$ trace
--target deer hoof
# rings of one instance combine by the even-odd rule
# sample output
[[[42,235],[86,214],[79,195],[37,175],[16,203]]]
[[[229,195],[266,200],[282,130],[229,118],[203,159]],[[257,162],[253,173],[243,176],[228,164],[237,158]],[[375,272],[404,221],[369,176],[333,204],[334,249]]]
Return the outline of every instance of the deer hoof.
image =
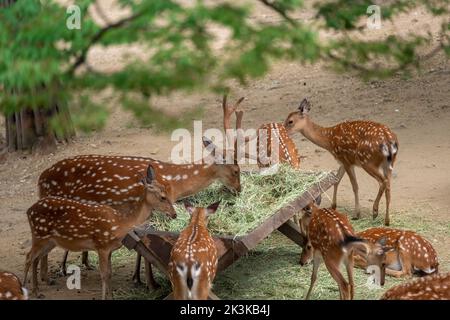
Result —
[[[376,209],[373,210],[373,216],[372,214],[373,219],[376,219],[378,216],[378,210]]]

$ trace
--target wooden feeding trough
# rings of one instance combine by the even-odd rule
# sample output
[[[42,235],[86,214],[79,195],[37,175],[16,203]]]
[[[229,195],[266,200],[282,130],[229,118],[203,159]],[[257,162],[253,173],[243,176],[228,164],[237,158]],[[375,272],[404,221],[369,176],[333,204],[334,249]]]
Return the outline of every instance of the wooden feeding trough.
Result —
[[[277,229],[283,234],[300,246],[304,245],[305,240],[301,234],[299,228],[291,219],[291,218],[309,203],[337,182],[336,176],[332,173],[329,173],[296,198],[296,199],[277,211],[266,219],[257,227],[243,236],[228,236],[218,235],[214,236],[219,258],[218,265],[218,272],[224,270],[240,258],[256,247],[260,242]],[[172,248],[178,237],[179,233],[161,231],[157,230],[146,224],[136,228],[125,237],[123,241],[124,246],[139,253],[150,263],[154,265],[167,276],[168,274],[168,265]],[[209,299],[218,299],[212,292]],[[166,299],[171,297],[170,294]]]

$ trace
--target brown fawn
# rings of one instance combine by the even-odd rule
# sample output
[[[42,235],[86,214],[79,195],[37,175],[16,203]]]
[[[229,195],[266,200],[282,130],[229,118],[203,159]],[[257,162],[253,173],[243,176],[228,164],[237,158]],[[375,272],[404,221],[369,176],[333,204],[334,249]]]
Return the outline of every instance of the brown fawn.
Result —
[[[384,261],[385,253],[390,250],[382,241],[373,244],[367,243],[362,239],[356,237],[352,227],[346,216],[333,209],[320,209],[312,203],[303,210],[304,213],[300,221],[300,228],[303,235],[308,239],[307,243],[302,252],[300,260],[301,266],[313,259],[313,268],[310,286],[305,299],[309,299],[317,277],[317,273],[321,262],[323,261],[332,277],[337,283],[339,287],[340,295],[341,300],[353,299],[354,295],[353,264],[353,253],[356,252],[365,256],[369,264],[378,266],[380,271],[380,284],[384,286]],[[342,262],[345,266],[348,277],[348,283],[339,270]]]
[[[446,273],[444,274],[435,274],[424,277],[395,286],[385,292],[381,299],[384,300],[450,300],[450,273]]]
[[[300,164],[300,160],[296,146],[294,142],[288,135],[283,123],[269,123],[261,125],[257,130],[258,134],[254,136],[242,137],[242,121],[244,112],[237,110],[239,105],[244,99],[242,96],[234,105],[230,106],[227,102],[227,97],[225,94],[222,101],[223,117],[223,124],[226,135],[227,142],[227,146],[234,145],[232,160],[237,164],[241,160],[238,152],[243,146],[256,138],[257,146],[256,150],[257,152],[256,160],[260,168],[269,167],[275,164],[272,152],[272,147],[275,146],[278,148],[278,163],[286,163],[295,168],[299,168]],[[215,145],[210,139],[203,137],[203,143],[206,148],[211,151],[212,155],[220,158],[227,159],[227,153],[231,151],[226,148],[222,150]],[[234,113],[236,117],[236,135],[232,134],[231,118]],[[256,155],[250,155],[243,151],[242,156],[249,159],[254,159]],[[265,148],[265,155],[260,149]]]
[[[213,239],[209,233],[207,227],[207,218],[216,211],[219,205],[219,201],[205,208],[194,208],[190,203],[185,203],[185,207],[191,215],[190,223],[181,233],[172,249],[169,264],[169,274],[172,285],[174,299],[179,300],[207,300],[217,270],[218,260],[217,250]]]
[[[149,217],[153,210],[159,210],[172,217],[177,217],[171,202],[167,197],[164,186],[156,181],[153,167],[149,164],[145,178],[141,181],[143,188],[134,210],[127,214],[123,214],[107,205],[97,204],[88,204],[61,197],[51,196],[43,198],[28,209],[27,214],[32,236],[32,247],[26,258],[24,282],[25,284],[30,266],[32,266],[32,281],[33,293],[37,295],[38,290],[37,271],[37,266],[40,257],[46,255],[57,246],[69,251],[82,251],[93,250],[97,251],[99,258],[99,264],[102,281],[102,299],[112,298],[112,291],[110,286],[111,276],[111,255],[113,251],[121,247],[123,237],[135,226],[141,224]]]
[[[52,195],[72,199],[91,204],[106,204],[125,214],[131,211],[139,199],[143,187],[140,181],[150,163],[155,168],[156,180],[165,187],[168,199],[173,203],[180,199],[194,194],[207,187],[212,183],[217,180],[224,184],[227,188],[235,192],[241,191],[239,166],[235,165],[213,164],[209,165],[203,164],[172,164],[144,157],[88,155],[83,155],[59,161],[40,175],[38,184],[40,197]],[[152,275],[151,266],[147,264],[148,272],[147,285],[154,287],[158,286]],[[133,277],[136,283],[140,283],[140,257],[138,253],[135,273]],[[87,252],[83,254],[83,263],[89,267]],[[67,256],[67,251],[61,265],[64,273]],[[46,269],[46,256],[41,263],[41,271]]]
[[[384,237],[386,240],[386,245],[394,249],[386,254],[386,274],[397,277],[406,276],[410,276],[414,273],[421,275],[425,275],[438,272],[438,259],[437,254],[430,242],[418,234],[412,231],[403,230],[388,228],[369,228],[364,231],[357,233],[357,236],[370,242],[375,243]],[[355,255],[355,265],[362,268],[367,268],[367,263],[362,255]]]
[[[0,271],[0,300],[28,300],[28,293],[27,289],[23,287],[21,282],[19,278],[15,274],[8,272],[4,271]]]
[[[310,103],[304,98],[297,111],[290,113],[284,123],[289,135],[299,132],[313,143],[329,151],[341,165],[337,174],[338,181],[334,186],[332,208],[336,208],[336,199],[338,186],[344,174],[347,173],[351,182],[355,198],[355,219],[360,218],[360,208],[357,182],[354,167],[358,166],[362,168],[370,175],[378,181],[380,187],[373,206],[373,218],[378,217],[379,202],[384,192],[386,200],[385,226],[390,224],[389,209],[391,194],[391,180],[393,168],[398,152],[399,144],[396,136],[387,126],[370,121],[347,121],[331,127],[322,127],[315,123],[309,118]]]

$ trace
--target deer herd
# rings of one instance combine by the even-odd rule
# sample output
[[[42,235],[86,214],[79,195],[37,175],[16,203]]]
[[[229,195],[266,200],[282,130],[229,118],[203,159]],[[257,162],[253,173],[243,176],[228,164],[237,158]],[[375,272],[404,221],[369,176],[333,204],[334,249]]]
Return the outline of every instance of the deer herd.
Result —
[[[261,169],[275,164],[272,155],[278,151],[277,161],[300,169],[300,157],[292,137],[297,131],[313,143],[329,151],[339,164],[330,208],[321,208],[313,201],[302,210],[298,225],[301,234],[307,239],[300,257],[301,266],[313,261],[311,281],[306,300],[311,297],[320,264],[324,263],[331,276],[337,283],[341,299],[353,299],[355,292],[353,273],[354,266],[361,268],[375,267],[379,269],[380,285],[385,284],[385,275],[397,277],[421,276],[421,278],[396,286],[385,292],[382,299],[450,299],[450,273],[439,273],[437,254],[430,242],[413,231],[389,228],[390,220],[391,179],[399,148],[397,137],[387,126],[370,121],[346,121],[331,127],[323,127],[310,120],[311,103],[303,98],[297,110],[289,114],[283,123],[266,123],[258,128],[266,134],[250,137],[242,136],[243,111],[238,110],[243,98],[232,106],[228,105],[226,95],[222,103],[224,127],[227,141],[234,145],[234,150],[218,148],[209,138],[203,137],[203,145],[217,161],[186,164],[175,164],[144,157],[127,156],[84,155],[61,160],[41,173],[38,182],[39,200],[26,211],[31,233],[31,248],[26,257],[23,283],[12,273],[0,271],[0,299],[22,300],[28,298],[27,277],[31,267],[31,288],[33,296],[38,296],[38,267],[40,262],[40,280],[48,282],[48,253],[57,246],[66,251],[62,265],[64,274],[68,251],[84,252],[82,262],[90,268],[87,251],[97,251],[102,285],[102,299],[112,298],[111,277],[111,253],[121,247],[123,238],[135,227],[150,219],[154,210],[162,211],[171,219],[177,218],[173,203],[197,193],[217,181],[238,197],[241,190],[239,142],[249,143],[256,139],[258,155],[255,159]],[[218,255],[214,240],[207,227],[208,217],[218,209],[219,202],[203,207],[195,207],[185,201],[185,208],[191,215],[190,223],[180,234],[171,251],[168,272],[175,299],[207,299],[217,271]],[[361,213],[355,166],[362,168],[379,183],[379,190],[373,205],[373,218],[377,218],[381,197],[385,194],[386,206],[384,223],[387,227],[376,227],[356,233],[347,216],[337,211],[337,189],[345,173],[349,176],[355,199],[354,219],[359,219]],[[145,261],[147,286],[154,288],[157,284],[153,277],[151,265]],[[133,279],[139,284],[141,258],[138,254]],[[236,116],[236,135],[232,136],[231,117]],[[341,265],[345,265],[348,281],[341,272]],[[250,154],[243,152],[244,158],[251,158]],[[266,150],[264,160],[260,149]],[[222,161],[232,157],[232,163]]]

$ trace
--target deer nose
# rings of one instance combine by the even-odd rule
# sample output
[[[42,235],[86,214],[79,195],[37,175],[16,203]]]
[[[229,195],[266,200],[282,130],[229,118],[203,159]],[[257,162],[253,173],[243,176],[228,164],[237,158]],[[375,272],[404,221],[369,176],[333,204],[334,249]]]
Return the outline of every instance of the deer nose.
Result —
[[[300,266],[304,266],[306,264],[300,260],[299,262]]]

